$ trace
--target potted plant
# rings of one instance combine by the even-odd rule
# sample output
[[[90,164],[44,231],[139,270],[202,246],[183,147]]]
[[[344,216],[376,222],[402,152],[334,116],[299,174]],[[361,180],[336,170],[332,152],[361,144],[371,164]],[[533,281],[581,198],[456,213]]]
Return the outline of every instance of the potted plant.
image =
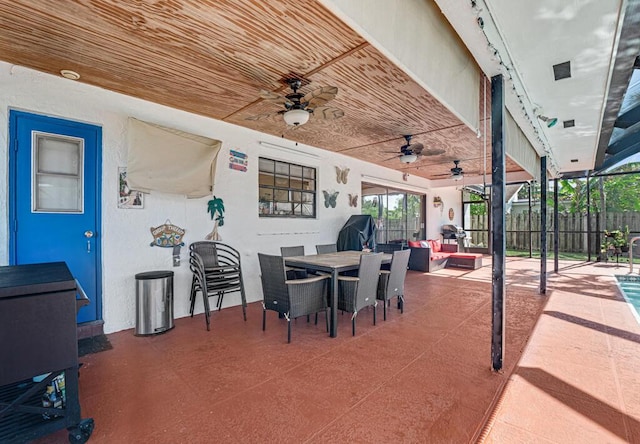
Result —
[[[628,225],[626,227],[625,225],[625,230],[620,232],[620,238],[618,239],[618,243],[622,253],[628,253],[629,249],[629,243],[628,245],[630,234],[630,233]]]
[[[606,252],[612,252],[615,254],[619,254],[622,252],[628,252],[628,242],[629,230],[627,225],[625,231],[619,230],[605,230],[604,233],[605,237],[604,242],[601,246],[601,251]]]

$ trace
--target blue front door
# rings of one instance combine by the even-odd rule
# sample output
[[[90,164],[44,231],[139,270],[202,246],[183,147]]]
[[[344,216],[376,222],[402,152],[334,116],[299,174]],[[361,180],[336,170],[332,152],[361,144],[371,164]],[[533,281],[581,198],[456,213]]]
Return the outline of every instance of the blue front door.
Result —
[[[99,233],[100,223],[100,191],[101,127],[12,110],[10,114],[10,191],[10,263],[15,265],[22,264],[59,261],[66,262],[72,274],[79,282],[91,301],[89,305],[82,308],[78,314],[78,323],[101,320],[101,263]]]

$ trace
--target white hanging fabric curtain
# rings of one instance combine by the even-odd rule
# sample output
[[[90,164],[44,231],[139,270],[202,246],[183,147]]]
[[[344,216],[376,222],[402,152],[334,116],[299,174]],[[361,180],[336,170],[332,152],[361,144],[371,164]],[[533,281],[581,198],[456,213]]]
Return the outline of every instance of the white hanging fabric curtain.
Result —
[[[189,199],[203,197],[211,194],[215,173],[215,161],[221,147],[221,141],[141,121],[134,118],[129,118],[128,132],[129,138],[127,172],[127,180],[130,188],[147,193],[153,191],[186,195]]]
[[[505,153],[538,181],[540,177],[540,158],[535,150],[508,110],[505,110]]]

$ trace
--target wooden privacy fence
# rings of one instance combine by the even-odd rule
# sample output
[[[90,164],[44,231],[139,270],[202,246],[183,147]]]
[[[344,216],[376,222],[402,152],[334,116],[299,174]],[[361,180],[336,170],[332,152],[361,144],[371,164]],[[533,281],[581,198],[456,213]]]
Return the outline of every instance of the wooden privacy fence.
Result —
[[[559,251],[566,252],[587,253],[587,227],[591,226],[591,252],[597,254],[600,250],[604,230],[624,230],[628,226],[631,236],[640,236],[640,212],[607,212],[606,217],[606,222],[602,222],[602,215],[595,213],[590,214],[590,223],[588,223],[586,214],[559,214]],[[507,214],[505,219],[506,241],[506,248],[510,250],[529,250],[530,230],[532,250],[540,250],[540,215],[537,211],[531,214],[531,231],[529,228],[529,215],[527,211],[515,215]],[[482,215],[472,215],[470,219],[470,229],[480,231],[473,234],[474,242],[476,238],[485,244],[489,241],[486,217]],[[553,248],[554,227],[553,222],[553,209],[547,213],[547,249]]]

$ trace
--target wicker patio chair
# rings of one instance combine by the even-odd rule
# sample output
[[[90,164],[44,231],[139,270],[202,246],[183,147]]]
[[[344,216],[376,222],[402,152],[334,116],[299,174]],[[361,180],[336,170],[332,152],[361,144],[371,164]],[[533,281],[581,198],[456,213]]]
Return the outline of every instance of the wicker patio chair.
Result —
[[[288,343],[291,343],[291,319],[324,311],[326,320],[326,327],[328,332],[327,297],[330,279],[329,275],[316,276],[303,279],[287,280],[286,275],[284,261],[281,256],[275,256],[258,253],[261,272],[261,279],[263,291],[263,332],[266,328],[266,310],[272,310],[278,312],[287,320],[288,330]]]
[[[377,302],[376,297],[382,259],[382,253],[374,254],[363,254],[360,259],[360,265],[357,277],[347,276],[338,276],[338,283],[339,292],[338,297],[338,309],[352,313],[352,333],[355,337],[356,325],[356,318],[359,311],[363,308],[369,306],[373,306],[373,324],[376,325],[376,308]]]
[[[209,298],[217,297],[216,306],[220,311],[225,293],[240,292],[244,319],[246,322],[246,298],[242,275],[242,271],[239,252],[229,245],[215,241],[193,242],[190,246],[190,266],[193,273],[190,298],[190,313],[193,317],[196,295],[197,291],[202,291],[207,327],[210,331],[210,311]]]
[[[316,245],[316,248],[317,254],[324,254],[333,253],[337,252],[337,245],[335,244],[325,244],[323,245]]]
[[[289,247],[280,247],[282,257],[303,256],[305,255],[304,246],[293,246]],[[287,279],[302,279],[308,277],[308,272],[304,269],[293,267],[285,267],[287,275]]]
[[[386,322],[387,314],[387,307],[393,297],[397,297],[397,304],[398,308],[403,314],[404,298],[404,285],[409,259],[411,253],[411,249],[394,251],[390,268],[390,270],[381,270],[377,294],[377,299],[383,301],[384,313],[384,319]]]

